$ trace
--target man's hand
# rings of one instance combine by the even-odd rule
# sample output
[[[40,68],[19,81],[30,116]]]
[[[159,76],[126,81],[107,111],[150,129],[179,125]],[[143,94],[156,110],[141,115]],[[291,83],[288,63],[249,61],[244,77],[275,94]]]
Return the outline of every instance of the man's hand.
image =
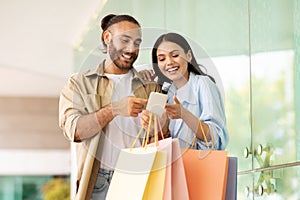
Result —
[[[113,102],[112,105],[112,112],[114,116],[118,115],[125,116],[137,117],[140,112],[142,112],[142,110],[147,103],[147,101],[146,99],[138,98],[134,96],[128,96],[130,97],[126,97],[116,102]]]

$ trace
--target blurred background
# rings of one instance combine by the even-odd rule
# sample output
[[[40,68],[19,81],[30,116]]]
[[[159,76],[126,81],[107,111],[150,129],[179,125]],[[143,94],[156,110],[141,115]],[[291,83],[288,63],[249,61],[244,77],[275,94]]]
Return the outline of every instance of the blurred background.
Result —
[[[58,100],[60,91],[71,74],[96,66],[102,58],[99,23],[102,17],[109,13],[133,15],[141,24],[143,29],[143,41],[139,58],[136,63],[136,69],[150,68],[150,49],[154,41],[160,33],[172,31],[180,33],[188,38],[199,62],[204,65],[207,71],[216,77],[218,85],[222,92],[225,105],[230,140],[227,150],[229,155],[238,157],[238,200],[246,199],[299,200],[300,196],[300,2],[296,0],[174,0],[66,0],[58,1],[30,0],[26,1],[14,0],[0,0],[0,7],[0,143],[0,200],[8,200],[69,199],[74,189],[71,184],[73,165],[73,155],[72,146],[63,136],[58,126]]]

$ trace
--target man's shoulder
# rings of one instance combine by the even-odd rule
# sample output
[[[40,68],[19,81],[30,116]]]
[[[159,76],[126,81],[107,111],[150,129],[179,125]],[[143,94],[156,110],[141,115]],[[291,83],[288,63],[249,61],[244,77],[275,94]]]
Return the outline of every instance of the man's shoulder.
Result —
[[[88,77],[92,77],[97,75],[98,74],[98,70],[99,66],[98,67],[90,68],[91,69],[86,69],[83,71],[76,72],[71,75],[71,78],[76,79],[84,79]]]

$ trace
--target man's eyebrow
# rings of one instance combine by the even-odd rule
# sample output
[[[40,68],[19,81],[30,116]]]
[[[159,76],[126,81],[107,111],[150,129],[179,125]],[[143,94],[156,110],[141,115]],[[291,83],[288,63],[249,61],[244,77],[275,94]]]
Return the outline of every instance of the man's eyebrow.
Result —
[[[124,34],[120,34],[121,37],[132,38],[130,35]]]
[[[124,37],[130,39],[134,39],[129,35],[125,34],[122,34],[119,36]],[[139,38],[135,40],[141,42],[142,40],[143,39]]]

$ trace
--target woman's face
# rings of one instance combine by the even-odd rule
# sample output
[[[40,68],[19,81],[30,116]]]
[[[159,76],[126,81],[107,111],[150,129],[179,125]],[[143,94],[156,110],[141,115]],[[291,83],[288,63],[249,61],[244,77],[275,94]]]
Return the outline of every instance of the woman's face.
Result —
[[[186,54],[182,47],[181,47],[175,43],[167,41],[163,41],[158,47],[157,52],[157,63],[161,72],[168,78],[174,82],[174,83],[177,87],[178,88],[184,85],[188,80],[189,74],[187,68],[188,68],[188,64],[191,60],[191,53],[189,50]]]

